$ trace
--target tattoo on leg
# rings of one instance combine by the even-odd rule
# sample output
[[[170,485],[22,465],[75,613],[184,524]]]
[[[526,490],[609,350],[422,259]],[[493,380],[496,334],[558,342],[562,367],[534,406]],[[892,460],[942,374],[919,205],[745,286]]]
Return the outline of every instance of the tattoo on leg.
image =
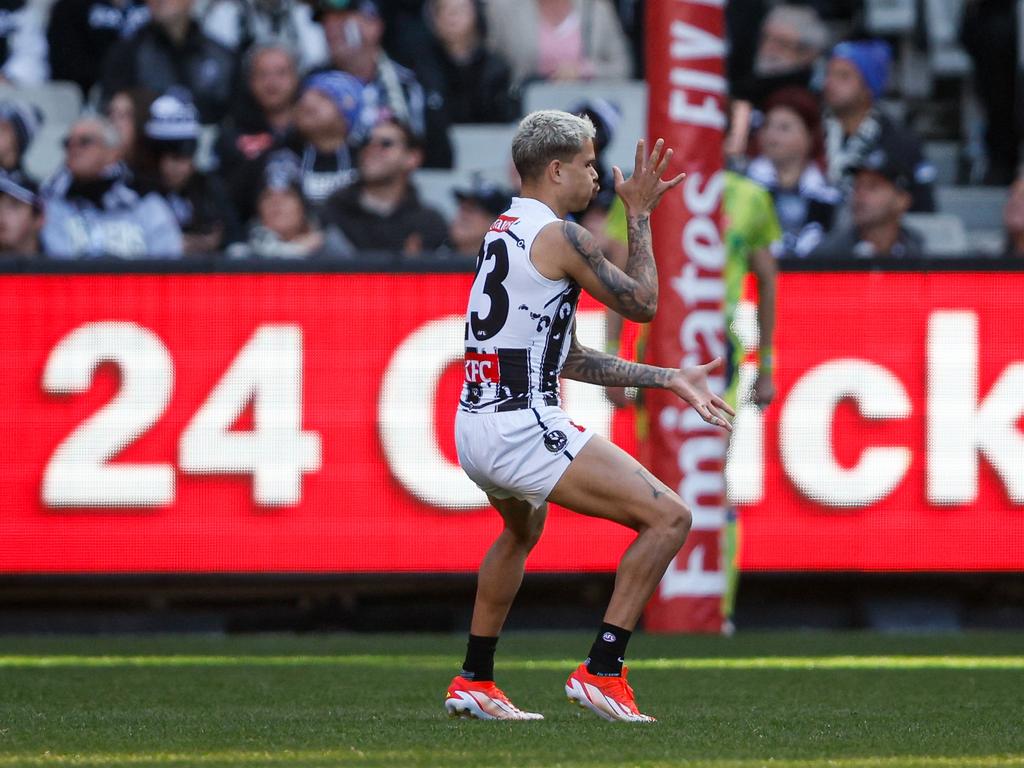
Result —
[[[660,490],[655,483],[660,482],[643,469],[639,469],[635,472],[651,489],[653,498],[657,499],[667,491],[664,490]]]

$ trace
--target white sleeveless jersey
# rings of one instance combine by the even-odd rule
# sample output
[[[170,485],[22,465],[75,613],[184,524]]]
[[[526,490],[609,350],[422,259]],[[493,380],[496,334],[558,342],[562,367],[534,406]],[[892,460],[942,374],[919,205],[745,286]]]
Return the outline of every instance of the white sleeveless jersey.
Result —
[[[569,279],[551,280],[541,275],[530,260],[531,247],[543,226],[560,220],[546,205],[533,198],[513,198],[511,207],[494,222],[484,239],[477,261],[476,276],[471,289],[465,327],[465,377],[460,403],[461,410],[472,412],[499,412],[559,404],[559,374],[569,351],[576,308],[580,292],[579,286]]]

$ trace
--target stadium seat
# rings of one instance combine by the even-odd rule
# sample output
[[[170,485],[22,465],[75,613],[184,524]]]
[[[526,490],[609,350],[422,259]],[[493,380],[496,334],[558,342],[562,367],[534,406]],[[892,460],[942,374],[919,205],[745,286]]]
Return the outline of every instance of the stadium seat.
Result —
[[[601,97],[617,105],[622,113],[621,122],[606,153],[607,166],[619,165],[627,176],[631,173],[634,162],[636,142],[639,138],[646,138],[647,121],[647,84],[642,81],[592,81],[584,83],[562,83],[536,82],[525,87],[523,97],[524,111],[529,112],[540,109],[567,109],[588,98]]]
[[[0,85],[0,99],[12,99],[36,105],[42,112],[48,125],[60,125],[66,128],[79,116],[82,106],[81,92],[76,84],[68,81],[52,81],[29,88],[20,88],[9,85]]]
[[[454,188],[468,187],[474,176],[478,175],[487,180],[505,187],[509,186],[507,166],[473,169],[418,169],[412,177],[421,200],[425,203],[435,208],[450,222],[454,215],[458,205],[453,193]]]
[[[938,211],[958,214],[968,232],[976,230],[997,230],[1002,228],[1002,213],[1007,197],[1006,189],[999,187],[981,187],[941,186],[936,189]]]
[[[972,65],[970,59],[959,43],[958,32],[963,12],[963,0],[924,0],[924,12],[928,43],[929,61],[932,72],[938,77],[962,77],[970,73]]]
[[[949,213],[920,213],[906,215],[904,220],[905,226],[923,236],[925,254],[931,256],[961,256],[969,254],[969,243],[963,223],[957,215]]]
[[[19,88],[9,85],[0,85],[0,99],[9,99],[37,106],[43,114],[44,120],[34,140],[25,154],[24,161],[26,171],[36,179],[44,180],[61,166],[63,159],[62,141],[70,125],[80,115],[82,104],[81,92],[76,84],[64,81],[53,81],[29,88]]]
[[[939,185],[956,185],[959,175],[960,153],[960,143],[953,141],[928,141],[924,147],[924,154],[935,168],[937,174],[935,183]]]
[[[865,23],[868,32],[873,35],[888,36],[898,35],[912,32],[916,23],[916,6],[914,0],[866,0],[864,5]]]
[[[455,169],[470,169],[506,165],[511,162],[511,140],[517,127],[517,123],[505,124],[458,124],[451,127],[450,136],[453,149]]]

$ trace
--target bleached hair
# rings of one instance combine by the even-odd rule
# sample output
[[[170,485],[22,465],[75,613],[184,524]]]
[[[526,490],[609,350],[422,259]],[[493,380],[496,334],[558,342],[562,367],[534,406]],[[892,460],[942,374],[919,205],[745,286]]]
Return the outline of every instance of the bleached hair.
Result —
[[[516,168],[523,180],[536,179],[553,159],[567,161],[581,151],[586,140],[594,138],[596,133],[594,125],[588,117],[582,117],[558,110],[542,110],[530,113],[522,119],[512,141],[512,157]]]

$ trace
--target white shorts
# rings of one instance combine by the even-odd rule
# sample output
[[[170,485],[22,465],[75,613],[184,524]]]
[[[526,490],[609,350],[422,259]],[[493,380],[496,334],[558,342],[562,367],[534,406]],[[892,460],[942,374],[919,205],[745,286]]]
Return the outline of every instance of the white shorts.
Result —
[[[458,410],[455,422],[455,434],[458,457],[465,472],[484,492],[498,499],[515,498],[527,501],[533,508],[542,506],[558,481],[582,448],[595,433],[591,430],[574,424],[559,406],[544,406],[535,408],[496,413],[470,413]]]

